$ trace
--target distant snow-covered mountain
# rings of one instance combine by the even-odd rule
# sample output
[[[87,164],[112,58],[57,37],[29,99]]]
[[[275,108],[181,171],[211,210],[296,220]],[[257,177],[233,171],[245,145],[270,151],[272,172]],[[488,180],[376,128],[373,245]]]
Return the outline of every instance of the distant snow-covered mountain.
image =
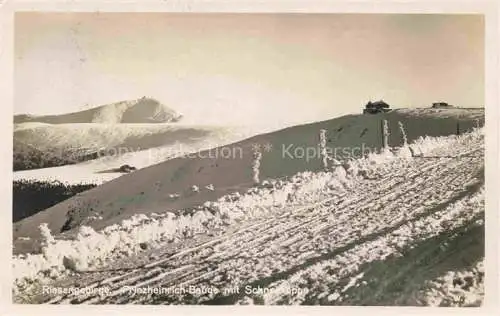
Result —
[[[38,122],[42,123],[55,124],[88,123],[168,123],[180,121],[182,115],[156,100],[152,98],[143,97],[138,99],[118,102],[99,106],[91,109],[65,114],[53,115],[45,115],[37,116],[26,114],[22,114],[14,116],[14,123]]]

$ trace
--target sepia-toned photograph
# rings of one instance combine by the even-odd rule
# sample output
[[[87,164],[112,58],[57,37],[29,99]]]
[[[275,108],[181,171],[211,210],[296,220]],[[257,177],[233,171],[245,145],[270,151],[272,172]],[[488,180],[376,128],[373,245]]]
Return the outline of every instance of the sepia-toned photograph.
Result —
[[[12,302],[18,304],[261,305],[398,306],[482,307],[485,295],[485,194],[485,173],[485,18],[484,14],[229,12],[25,12],[14,13],[13,40],[13,100],[12,195],[12,254]]]

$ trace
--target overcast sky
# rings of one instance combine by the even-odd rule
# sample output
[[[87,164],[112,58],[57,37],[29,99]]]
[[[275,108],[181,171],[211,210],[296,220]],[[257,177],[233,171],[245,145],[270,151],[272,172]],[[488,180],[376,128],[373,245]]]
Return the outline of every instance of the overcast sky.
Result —
[[[282,123],[321,120],[348,113],[359,113],[368,100],[383,99],[394,107],[426,107],[436,101],[444,101],[466,107],[484,106],[484,20],[479,15],[283,14],[204,14],[150,13],[15,13],[15,113],[61,113],[123,100],[151,96],[185,115],[186,122],[201,123]]]

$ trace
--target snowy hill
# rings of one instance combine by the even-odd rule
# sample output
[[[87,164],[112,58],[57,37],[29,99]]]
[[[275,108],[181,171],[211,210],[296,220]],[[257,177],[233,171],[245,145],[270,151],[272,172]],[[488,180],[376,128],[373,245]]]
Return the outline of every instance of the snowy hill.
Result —
[[[53,235],[54,221],[42,226],[43,254],[16,257],[14,261],[15,300],[21,302],[88,304],[130,303],[143,304],[233,304],[412,305],[480,306],[484,293],[484,136],[482,128],[458,135],[418,138],[394,153],[388,151],[353,160],[345,166],[332,166],[328,171],[300,172],[283,179],[273,179],[237,194],[228,190],[212,203],[205,203],[198,208],[135,216],[96,231],[89,227],[80,227],[75,237]],[[144,190],[137,202],[153,207],[151,190],[147,191],[147,178],[141,174],[147,171],[166,172],[165,165],[172,167],[172,161],[112,181],[85,194],[85,199],[104,197],[98,193],[124,195],[126,185]],[[81,287],[100,290],[60,294],[42,293],[38,288],[48,284],[57,287]],[[64,202],[46,211],[44,221],[55,215]],[[414,157],[406,155],[410,148],[420,154]],[[183,172],[193,166],[185,162]]]
[[[91,123],[105,123],[109,124],[122,123],[162,123],[175,122],[180,120],[182,116],[166,106],[154,99],[144,97],[139,99],[119,102],[100,106],[86,110],[72,113],[56,115],[33,116],[24,114],[14,116],[14,124],[20,123],[35,122],[53,124]]]
[[[278,131],[252,137],[236,143],[199,152],[193,155],[176,158],[121,176],[14,224],[15,251],[22,252],[36,250],[39,242],[40,234],[37,228],[41,223],[47,223],[50,230],[57,233],[63,231],[69,235],[83,224],[100,229],[139,213],[149,214],[191,208],[209,201],[214,201],[226,194],[234,192],[244,192],[253,186],[251,168],[255,146],[260,146],[262,153],[260,172],[262,178],[276,178],[293,175],[299,172],[323,170],[318,153],[319,129],[327,129],[327,145],[332,148],[340,148],[336,153],[336,158],[340,160],[360,158],[366,148],[373,153],[382,147],[381,120],[388,119],[390,130],[389,145],[394,147],[402,144],[402,138],[399,133],[398,122],[402,122],[406,130],[408,141],[412,142],[425,135],[431,136],[452,135],[457,133],[457,126],[460,133],[471,130],[479,119],[481,126],[484,116],[483,110],[458,110],[451,117],[433,109],[413,110],[398,110],[383,114],[373,115],[350,115],[327,121],[288,128]],[[316,155],[308,160],[303,154],[309,147]],[[193,186],[201,188],[199,192],[193,192]],[[32,239],[26,240],[17,237],[28,237]]]
[[[166,147],[177,145],[176,153],[184,147],[185,151],[192,146],[199,149],[200,142],[213,142],[214,147],[225,144],[225,140],[234,141],[246,136],[243,128],[235,128],[211,126],[198,126],[177,124],[111,124],[89,123],[59,124],[23,123],[15,126],[14,133],[14,171],[21,170],[54,167],[80,163],[90,160],[99,160],[69,168],[75,171],[79,169],[86,170],[88,178],[94,172],[114,167],[121,161],[141,167],[165,160],[169,153]],[[14,178],[30,178],[41,180],[40,174],[51,174],[55,176],[70,176],[61,169],[49,168],[45,170],[34,170],[15,173]],[[154,157],[153,150],[148,153],[147,150],[158,148],[162,148],[163,156]],[[76,177],[60,178],[58,180],[69,182],[85,180]],[[136,158],[142,155],[145,159],[128,159],[133,156]]]

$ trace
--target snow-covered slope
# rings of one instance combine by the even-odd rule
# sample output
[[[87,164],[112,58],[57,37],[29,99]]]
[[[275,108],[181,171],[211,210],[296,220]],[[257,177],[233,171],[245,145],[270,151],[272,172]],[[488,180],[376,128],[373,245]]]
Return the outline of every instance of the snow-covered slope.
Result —
[[[100,106],[87,110],[65,114],[37,116],[23,114],[14,116],[14,123],[39,122],[39,123],[58,124],[87,123],[103,123],[107,124],[120,123],[159,123],[176,122],[183,116],[154,99],[144,97],[139,99],[119,102]]]
[[[479,304],[482,298],[481,277],[471,279],[459,276],[462,296],[457,302],[453,297],[455,283],[449,276],[464,275],[463,270],[476,271],[484,254],[484,238],[481,233],[484,222],[484,137],[482,128],[459,136],[418,138],[409,145],[420,157],[408,157],[409,148],[404,147],[398,151],[372,154],[342,166],[334,166],[327,172],[302,172],[280,180],[273,179],[242,194],[228,194],[197,209],[163,214],[138,215],[121,223],[96,232],[88,227],[82,227],[74,240],[54,240],[47,225],[42,225],[44,245],[42,254],[16,257],[14,269],[17,282],[16,300],[27,302],[84,303],[197,304],[321,304],[344,305],[412,305],[433,304],[456,305]],[[89,292],[40,295],[39,287],[48,284],[57,287],[74,287],[77,283]],[[435,290],[443,287],[439,297]],[[89,289],[101,289],[100,294]]]

